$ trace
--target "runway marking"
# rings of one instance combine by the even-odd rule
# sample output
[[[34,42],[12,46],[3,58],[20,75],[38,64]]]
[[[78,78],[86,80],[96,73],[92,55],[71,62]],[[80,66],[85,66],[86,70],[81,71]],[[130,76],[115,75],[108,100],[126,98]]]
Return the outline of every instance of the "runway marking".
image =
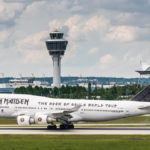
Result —
[[[115,135],[119,135],[123,134],[124,135],[150,135],[150,127],[96,127],[89,127],[87,128],[85,127],[66,130],[56,129],[58,130],[48,130],[44,127],[0,127],[0,134],[85,134],[83,135],[92,134],[96,134]]]

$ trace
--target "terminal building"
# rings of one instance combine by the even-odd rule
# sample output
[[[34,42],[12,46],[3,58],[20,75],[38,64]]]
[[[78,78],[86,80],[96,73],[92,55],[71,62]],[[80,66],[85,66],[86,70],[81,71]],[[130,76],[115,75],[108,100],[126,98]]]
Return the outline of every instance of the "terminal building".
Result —
[[[16,88],[25,87],[32,86],[33,88],[37,86],[39,87],[51,89],[52,88],[50,84],[49,83],[45,81],[39,81],[34,79],[36,78],[32,77],[24,77],[20,78],[17,78],[11,79],[10,78],[9,83],[0,83],[0,93],[14,93],[14,91]]]
[[[11,87],[10,84],[6,83],[1,83],[0,86],[0,93],[13,93],[14,92],[14,88]]]
[[[23,78],[18,78],[10,80],[9,81],[10,86],[15,89],[15,88],[24,87],[32,86],[33,87],[37,87],[35,86],[46,88],[51,88],[50,84],[48,82],[44,81],[38,81],[34,79],[36,78],[32,77],[25,77]]]

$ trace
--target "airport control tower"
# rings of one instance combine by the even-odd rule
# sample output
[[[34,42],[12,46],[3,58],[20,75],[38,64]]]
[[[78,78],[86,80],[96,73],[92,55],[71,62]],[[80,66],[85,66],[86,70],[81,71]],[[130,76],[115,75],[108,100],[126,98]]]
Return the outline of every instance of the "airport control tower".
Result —
[[[60,80],[61,74],[61,57],[64,55],[68,42],[67,40],[63,39],[63,33],[58,31],[58,30],[55,31],[50,33],[50,39],[47,40],[46,43],[47,48],[49,52],[49,56],[50,55],[52,56],[53,64],[53,87],[58,87],[59,89],[61,82],[61,78]]]

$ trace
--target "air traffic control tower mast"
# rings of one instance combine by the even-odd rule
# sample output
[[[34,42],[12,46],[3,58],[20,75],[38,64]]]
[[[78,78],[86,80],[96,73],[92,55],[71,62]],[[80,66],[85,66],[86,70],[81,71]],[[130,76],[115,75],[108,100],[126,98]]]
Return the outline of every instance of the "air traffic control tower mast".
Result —
[[[49,52],[49,56],[50,55],[52,56],[53,64],[53,87],[58,87],[59,89],[61,82],[61,78],[60,80],[61,74],[61,57],[64,55],[68,42],[67,40],[63,39],[63,33],[56,30],[56,31],[50,33],[50,39],[47,40],[46,43],[47,48]]]

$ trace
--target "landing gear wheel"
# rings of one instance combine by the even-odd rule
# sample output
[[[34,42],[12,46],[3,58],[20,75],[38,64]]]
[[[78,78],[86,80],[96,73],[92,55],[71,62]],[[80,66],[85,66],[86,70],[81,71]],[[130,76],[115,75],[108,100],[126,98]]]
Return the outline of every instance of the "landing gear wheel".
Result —
[[[49,125],[48,124],[47,129],[57,129],[57,126],[55,125]]]
[[[70,126],[69,124],[69,129],[74,129],[74,125],[72,123]]]
[[[69,124],[61,124],[60,127],[60,129],[74,129],[74,125],[72,124],[67,125]]]
[[[67,125],[61,124],[60,127],[60,129],[65,129],[65,126]]]

